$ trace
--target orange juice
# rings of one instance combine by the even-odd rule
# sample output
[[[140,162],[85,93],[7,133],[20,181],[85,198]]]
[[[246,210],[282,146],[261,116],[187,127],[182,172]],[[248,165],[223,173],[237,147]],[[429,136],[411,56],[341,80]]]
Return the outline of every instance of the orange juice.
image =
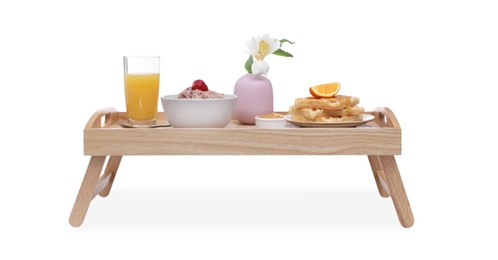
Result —
[[[159,74],[126,74],[124,75],[125,87],[125,91],[127,115],[130,120],[142,121],[151,120],[155,120],[158,102],[159,82]]]

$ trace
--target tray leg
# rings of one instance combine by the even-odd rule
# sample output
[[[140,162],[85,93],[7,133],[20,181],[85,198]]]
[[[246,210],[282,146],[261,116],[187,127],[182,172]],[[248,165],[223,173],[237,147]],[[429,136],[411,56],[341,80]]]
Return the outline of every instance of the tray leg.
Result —
[[[83,222],[87,212],[90,203],[95,196],[95,192],[97,185],[99,181],[99,176],[102,171],[106,156],[92,156],[87,169],[78,194],[73,207],[72,211],[70,215],[69,222],[73,227],[79,227]]]
[[[103,174],[100,179],[103,180],[107,178],[109,178],[109,180],[103,188],[101,192],[97,193],[102,197],[107,197],[109,194],[111,189],[118,169],[122,158],[122,156],[110,156],[109,160]]]
[[[388,187],[386,178],[381,165],[379,156],[375,155],[369,155],[368,158],[374,177],[380,196],[386,198],[390,196],[389,189]]]
[[[414,223],[414,219],[412,211],[406,193],[394,156],[379,156],[380,162],[387,181],[391,196],[400,222],[403,227],[407,228],[411,227]]]

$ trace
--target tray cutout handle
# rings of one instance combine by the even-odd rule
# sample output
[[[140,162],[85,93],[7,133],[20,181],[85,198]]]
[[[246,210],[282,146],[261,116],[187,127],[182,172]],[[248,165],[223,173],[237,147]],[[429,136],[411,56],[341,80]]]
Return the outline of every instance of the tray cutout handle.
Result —
[[[379,123],[385,126],[397,128],[400,128],[400,125],[396,117],[392,111],[387,107],[379,107],[374,110],[374,114],[377,119]]]
[[[94,113],[87,123],[85,127],[85,129],[96,128],[104,128],[114,123],[118,120],[119,116],[118,112],[115,108],[111,107],[107,108],[101,109]]]

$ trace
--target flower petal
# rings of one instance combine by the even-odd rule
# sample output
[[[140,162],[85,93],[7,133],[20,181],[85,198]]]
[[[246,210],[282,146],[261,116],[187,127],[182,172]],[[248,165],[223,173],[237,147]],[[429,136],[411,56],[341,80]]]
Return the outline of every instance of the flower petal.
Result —
[[[248,47],[250,52],[252,56],[256,56],[259,50],[259,40],[255,38],[253,38],[247,41],[246,42],[247,47]]]
[[[279,40],[277,39],[271,39],[271,41],[269,41],[269,45],[268,52],[267,50],[268,55],[273,53],[280,48],[281,44]]]
[[[265,34],[262,36],[257,36],[247,41],[246,42],[252,56],[257,60],[262,60],[268,55],[272,54],[280,48],[281,44],[281,42],[277,39],[273,39],[268,35],[270,34]]]
[[[280,48],[281,44],[279,40],[271,38],[269,34],[264,34],[263,37],[261,37],[268,45],[268,47],[264,55],[265,56],[269,55],[276,51],[276,50]]]
[[[252,74],[255,75],[263,74],[266,75],[269,71],[269,64],[263,60],[255,60],[252,65]]]

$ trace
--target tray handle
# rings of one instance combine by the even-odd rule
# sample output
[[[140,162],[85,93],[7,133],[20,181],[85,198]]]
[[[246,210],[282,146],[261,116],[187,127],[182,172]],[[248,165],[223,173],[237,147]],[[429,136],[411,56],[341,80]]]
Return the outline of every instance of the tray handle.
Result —
[[[119,116],[118,112],[115,108],[111,107],[101,109],[95,112],[86,124],[85,129],[96,128],[104,128],[114,123],[118,120]],[[102,118],[104,118],[104,122],[102,122]]]
[[[396,117],[392,111],[387,107],[379,107],[374,110],[374,114],[380,124],[384,126],[392,127],[396,128],[400,128],[400,125]]]

